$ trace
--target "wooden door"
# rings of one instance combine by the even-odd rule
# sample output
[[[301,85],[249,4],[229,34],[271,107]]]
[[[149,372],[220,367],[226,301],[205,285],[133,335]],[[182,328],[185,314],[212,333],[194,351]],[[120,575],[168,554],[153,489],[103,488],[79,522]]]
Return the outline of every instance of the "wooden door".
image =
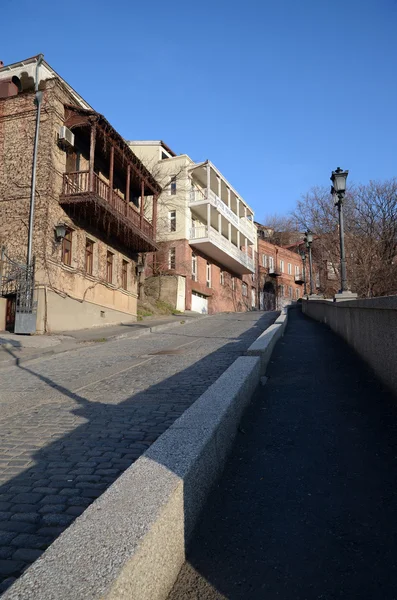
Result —
[[[6,312],[6,330],[12,332],[14,331],[15,319],[16,301],[16,297],[17,296],[14,295],[7,297]]]

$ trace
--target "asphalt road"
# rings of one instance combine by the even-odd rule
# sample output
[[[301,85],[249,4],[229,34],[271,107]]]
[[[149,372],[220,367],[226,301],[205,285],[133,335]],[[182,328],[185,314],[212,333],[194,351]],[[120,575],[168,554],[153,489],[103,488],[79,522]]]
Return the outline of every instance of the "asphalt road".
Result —
[[[221,314],[173,329],[136,338],[127,338],[103,343],[0,371],[0,592],[5,589],[51,544],[53,540],[167,429],[276,318],[276,313],[253,312],[244,314]]]
[[[397,594],[397,402],[347,345],[327,328],[293,310],[284,338],[277,344],[268,371],[269,379],[266,385],[260,388],[244,417],[236,444],[223,476],[210,497],[197,528],[183,568],[168,600],[274,600],[352,600],[396,600]]]

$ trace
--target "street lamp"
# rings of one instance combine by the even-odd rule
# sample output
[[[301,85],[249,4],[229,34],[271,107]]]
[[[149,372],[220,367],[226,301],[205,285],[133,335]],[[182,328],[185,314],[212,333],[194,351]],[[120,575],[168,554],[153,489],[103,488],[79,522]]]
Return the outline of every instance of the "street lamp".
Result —
[[[303,249],[300,254],[302,260],[303,272],[304,291],[304,295],[308,294],[307,293],[306,271],[306,253]]]
[[[338,207],[339,221],[340,255],[341,267],[341,288],[339,293],[335,295],[335,299],[353,299],[357,297],[357,294],[354,294],[349,290],[347,282],[344,236],[343,202],[346,191],[346,182],[348,174],[348,171],[343,171],[339,166],[334,172],[333,170],[330,178],[332,183],[331,192],[334,201],[334,205]]]
[[[313,286],[312,265],[312,254],[311,247],[313,240],[313,235],[310,229],[308,229],[305,233],[304,241],[305,241],[306,248],[308,249],[309,259],[309,273],[310,291],[310,295],[312,296],[314,292],[313,291]]]

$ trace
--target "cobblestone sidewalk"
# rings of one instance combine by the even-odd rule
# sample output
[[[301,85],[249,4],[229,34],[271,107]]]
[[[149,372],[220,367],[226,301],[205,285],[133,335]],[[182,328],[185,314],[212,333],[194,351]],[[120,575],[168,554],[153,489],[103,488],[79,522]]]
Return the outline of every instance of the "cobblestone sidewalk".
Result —
[[[124,339],[74,351],[25,366],[13,367],[1,372],[0,407],[0,564],[1,591],[7,588],[52,542],[92,502],[163,432],[208,388],[219,376],[276,318],[276,312],[219,315],[169,331],[148,335],[138,339]]]

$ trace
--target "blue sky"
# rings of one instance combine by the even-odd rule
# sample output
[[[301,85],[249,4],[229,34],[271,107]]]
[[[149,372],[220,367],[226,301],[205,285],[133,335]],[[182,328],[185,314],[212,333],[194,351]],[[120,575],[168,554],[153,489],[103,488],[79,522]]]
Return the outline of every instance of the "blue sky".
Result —
[[[360,182],[397,176],[397,0],[213,0],[209,2],[187,2],[183,0],[141,2],[90,0],[74,4],[44,0],[18,2],[18,20],[15,19],[15,3],[11,0],[2,0],[2,23],[13,23],[1,29],[0,58],[7,64],[43,52],[47,61],[127,139],[163,139],[176,153],[186,153],[198,161],[209,158],[255,210],[257,219],[273,213],[285,213],[292,209],[297,198],[314,185],[328,185],[331,170],[339,165],[350,170],[350,179]]]

